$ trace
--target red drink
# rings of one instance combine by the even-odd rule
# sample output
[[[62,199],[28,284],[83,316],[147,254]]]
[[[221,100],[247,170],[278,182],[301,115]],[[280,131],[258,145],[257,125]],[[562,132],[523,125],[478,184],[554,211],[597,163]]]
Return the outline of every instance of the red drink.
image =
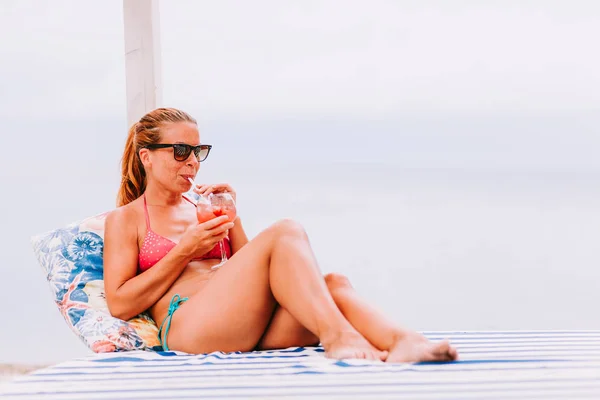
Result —
[[[218,216],[214,211],[215,206],[214,208],[211,204],[198,203],[196,209],[198,221],[199,223],[203,223],[208,221]]]
[[[236,211],[235,207],[229,206],[213,206],[213,211],[214,215],[218,216],[227,215],[228,219],[229,222],[233,222],[235,220],[236,216]]]
[[[205,204],[200,204],[200,202],[197,206],[197,217],[199,223],[203,223],[220,216],[225,215],[227,216],[229,221],[232,222],[236,217],[236,211],[235,207],[225,206],[216,206]]]

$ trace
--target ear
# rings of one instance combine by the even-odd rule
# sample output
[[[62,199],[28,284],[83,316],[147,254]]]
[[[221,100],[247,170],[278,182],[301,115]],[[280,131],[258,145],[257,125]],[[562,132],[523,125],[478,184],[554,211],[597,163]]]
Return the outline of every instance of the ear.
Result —
[[[149,166],[150,162],[150,152],[147,148],[143,148],[139,150],[139,157],[141,161],[145,168]]]

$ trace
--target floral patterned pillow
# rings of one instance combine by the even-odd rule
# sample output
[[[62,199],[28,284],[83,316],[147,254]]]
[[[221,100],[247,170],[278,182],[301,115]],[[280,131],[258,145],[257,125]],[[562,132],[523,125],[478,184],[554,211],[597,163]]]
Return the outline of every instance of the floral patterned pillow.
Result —
[[[128,321],[124,321],[111,316],[105,298],[103,278],[103,240],[105,219],[108,212],[48,233],[32,237],[32,242],[35,254],[45,273],[57,306],[68,325],[90,349],[97,353],[133,350],[162,350],[158,338],[158,329],[154,321],[147,314],[142,314]]]

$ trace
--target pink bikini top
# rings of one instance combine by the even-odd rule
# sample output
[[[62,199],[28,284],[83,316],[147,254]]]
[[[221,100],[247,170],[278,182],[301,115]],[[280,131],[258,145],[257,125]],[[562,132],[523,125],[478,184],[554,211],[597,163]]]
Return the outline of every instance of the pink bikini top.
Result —
[[[144,208],[147,231],[139,252],[139,268],[140,272],[144,272],[153,266],[165,256],[172,248],[176,246],[176,243],[154,232],[151,228],[145,194],[144,197]],[[221,252],[218,243],[213,249],[201,257],[193,260],[214,259],[221,259]],[[224,249],[228,258],[231,257],[231,246],[228,236],[224,240]],[[191,201],[184,196],[184,199],[193,204]]]

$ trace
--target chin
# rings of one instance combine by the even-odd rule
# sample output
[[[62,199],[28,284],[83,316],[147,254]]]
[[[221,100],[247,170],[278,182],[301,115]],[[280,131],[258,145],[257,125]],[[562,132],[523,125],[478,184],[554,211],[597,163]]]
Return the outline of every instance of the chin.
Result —
[[[184,192],[186,192],[192,189],[192,185],[190,182],[186,181],[178,185],[180,189]]]

